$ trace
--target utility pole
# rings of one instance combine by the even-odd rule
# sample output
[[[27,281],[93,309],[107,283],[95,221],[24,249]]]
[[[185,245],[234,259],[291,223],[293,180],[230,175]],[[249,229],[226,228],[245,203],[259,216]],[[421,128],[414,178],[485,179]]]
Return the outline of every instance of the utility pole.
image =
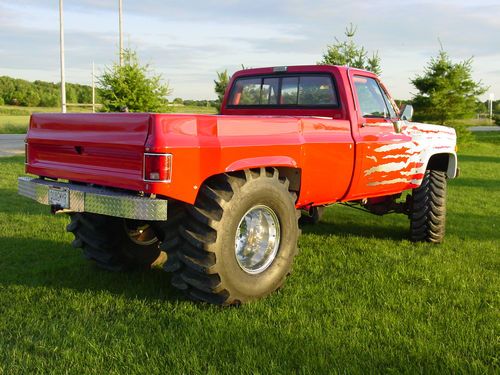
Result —
[[[66,114],[66,100],[65,79],[65,71],[64,48],[64,30],[63,7],[63,0],[59,0],[59,4],[60,26],[60,63],[61,85],[61,112]]]
[[[489,96],[489,117],[491,121],[493,118],[493,109],[494,93],[490,93]]]
[[[94,61],[92,61],[92,113],[95,113],[95,68]]]
[[[122,0],[119,0],[119,52],[120,62],[120,66],[123,66],[123,39],[122,20]]]

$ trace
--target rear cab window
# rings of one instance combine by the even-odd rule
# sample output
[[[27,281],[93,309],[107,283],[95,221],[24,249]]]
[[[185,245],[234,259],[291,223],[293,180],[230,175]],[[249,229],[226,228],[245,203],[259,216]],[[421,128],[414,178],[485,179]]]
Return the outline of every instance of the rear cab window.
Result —
[[[339,104],[337,91],[333,80],[331,76],[327,74],[295,74],[293,75],[267,76],[247,77],[238,78],[233,85],[228,102],[228,107],[237,108],[261,107],[266,108],[316,108],[320,107],[331,108],[338,108]]]

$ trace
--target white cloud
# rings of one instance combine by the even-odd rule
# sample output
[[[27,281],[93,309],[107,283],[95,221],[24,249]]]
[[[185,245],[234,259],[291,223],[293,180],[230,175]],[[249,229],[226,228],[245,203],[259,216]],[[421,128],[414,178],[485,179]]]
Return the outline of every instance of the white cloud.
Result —
[[[439,49],[438,37],[453,58],[459,61],[475,55],[475,76],[500,95],[499,49],[497,45],[500,38],[500,5],[498,1],[484,0],[474,2],[445,0],[396,2],[387,0],[366,1],[296,0],[283,1],[197,0],[186,2],[145,0],[141,1],[123,0],[125,37],[131,46],[137,49],[142,60],[148,62],[169,81],[174,90],[173,95],[188,98],[201,98],[214,97],[213,86],[215,71],[227,68],[232,71],[242,64],[252,67],[317,63],[326,47],[337,36],[341,38],[346,24],[352,22],[358,25],[357,41],[371,51],[378,50],[382,59],[383,77],[397,98],[408,98],[412,89],[409,79],[422,71],[425,64]],[[15,2],[0,0],[0,73],[24,78],[53,80],[58,78],[58,4],[52,0],[19,0]],[[70,81],[88,83],[92,59],[100,69],[117,58],[117,2],[113,0],[65,0],[67,77]]]

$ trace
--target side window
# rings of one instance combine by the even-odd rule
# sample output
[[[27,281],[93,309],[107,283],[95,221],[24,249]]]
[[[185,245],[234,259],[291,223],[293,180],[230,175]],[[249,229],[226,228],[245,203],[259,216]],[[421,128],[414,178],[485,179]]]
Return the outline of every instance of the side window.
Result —
[[[367,77],[355,76],[354,78],[354,82],[357,93],[359,104],[363,117],[380,117],[384,118],[388,117],[388,109],[386,105],[384,97],[379,86],[375,79]]]
[[[381,88],[382,94],[384,98],[384,100],[389,111],[389,114],[391,118],[396,118],[397,116],[397,115],[393,106],[387,94],[384,89]]]

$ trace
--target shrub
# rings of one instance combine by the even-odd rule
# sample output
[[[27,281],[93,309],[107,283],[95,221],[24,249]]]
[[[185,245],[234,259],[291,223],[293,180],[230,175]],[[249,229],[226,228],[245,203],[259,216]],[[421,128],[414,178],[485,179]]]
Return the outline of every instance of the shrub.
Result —
[[[102,110],[106,112],[120,111],[125,107],[131,112],[161,112],[166,109],[167,102],[166,97],[172,92],[167,83],[163,83],[160,75],[154,75],[151,71],[149,65],[141,65],[136,53],[130,50],[123,50],[124,66],[114,64],[106,69],[102,75],[98,78],[99,93],[102,100]]]

